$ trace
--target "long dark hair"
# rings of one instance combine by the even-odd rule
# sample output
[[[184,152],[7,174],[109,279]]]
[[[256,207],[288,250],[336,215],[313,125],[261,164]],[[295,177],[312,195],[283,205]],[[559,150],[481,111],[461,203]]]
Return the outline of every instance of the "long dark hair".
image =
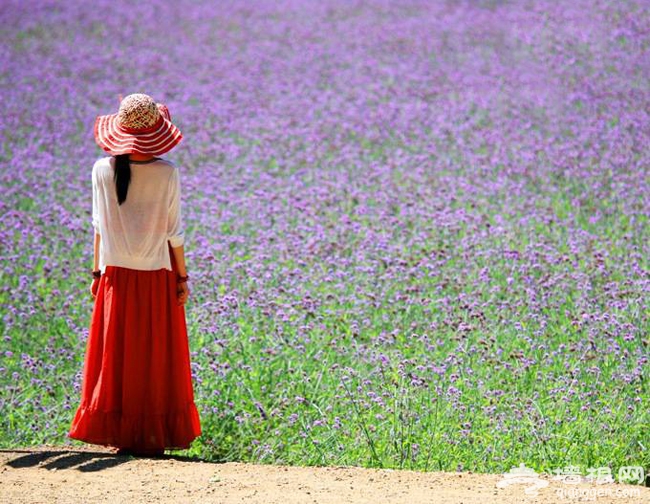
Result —
[[[115,155],[115,166],[114,177],[118,201],[118,204],[122,204],[126,199],[128,188],[131,178],[131,171],[129,159],[129,154]]]

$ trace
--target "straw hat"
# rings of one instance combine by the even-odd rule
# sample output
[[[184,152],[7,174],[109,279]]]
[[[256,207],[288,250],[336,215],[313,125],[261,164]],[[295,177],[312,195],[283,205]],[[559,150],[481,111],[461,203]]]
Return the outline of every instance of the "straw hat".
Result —
[[[117,113],[98,116],[95,121],[94,128],[94,136],[97,144],[105,151],[112,155],[127,154],[135,153],[156,156],[167,152],[177,145],[182,139],[182,135],[179,129],[171,123],[171,117],[168,109],[165,105],[156,103],[149,95],[137,93],[126,96],[121,102]]]

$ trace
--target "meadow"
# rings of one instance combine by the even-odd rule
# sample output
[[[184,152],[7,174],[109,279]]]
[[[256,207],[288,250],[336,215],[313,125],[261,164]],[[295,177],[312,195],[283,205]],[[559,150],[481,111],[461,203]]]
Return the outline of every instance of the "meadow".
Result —
[[[120,96],[142,91],[167,104],[185,139],[166,157],[179,165],[191,296],[186,308],[196,402],[204,431],[185,454],[205,459],[312,465],[341,465],[428,470],[503,472],[520,463],[547,473],[565,466],[593,467],[650,466],[649,324],[650,104],[650,15],[642,0],[311,1],[96,1],[10,0],[0,9],[0,164],[0,447],[79,443],[65,438],[80,395],[82,366],[92,306],[91,168],[102,153],[91,137],[95,115],[116,112]]]

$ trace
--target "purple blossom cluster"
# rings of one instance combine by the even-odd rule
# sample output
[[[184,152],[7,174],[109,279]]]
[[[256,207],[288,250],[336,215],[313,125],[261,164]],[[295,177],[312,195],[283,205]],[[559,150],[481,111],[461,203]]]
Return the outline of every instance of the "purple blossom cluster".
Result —
[[[195,389],[205,431],[195,450],[207,457],[308,462],[337,462],[420,468],[498,470],[523,461],[538,468],[563,463],[650,464],[648,445],[649,266],[650,16],[642,0],[504,1],[274,0],[209,2],[201,0],[96,1],[7,0],[1,9],[0,80],[4,108],[0,118],[0,244],[0,329],[0,425],[7,445],[63,438],[80,385],[81,366],[92,304],[88,289],[92,252],[90,169],[101,152],[91,139],[94,116],[117,111],[118,96],[142,91],[167,104],[185,139],[168,157],[181,167],[183,209],[192,295],[187,311]]]

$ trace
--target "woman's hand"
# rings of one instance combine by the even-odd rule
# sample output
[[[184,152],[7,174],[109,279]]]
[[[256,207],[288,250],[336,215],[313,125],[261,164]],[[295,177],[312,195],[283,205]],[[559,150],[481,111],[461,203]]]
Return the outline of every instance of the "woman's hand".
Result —
[[[98,291],[99,281],[101,281],[97,278],[93,278],[93,279],[90,290],[93,297],[94,299],[96,296]]]
[[[187,282],[177,283],[178,306],[183,305],[184,305],[189,297],[190,292],[188,287]]]

